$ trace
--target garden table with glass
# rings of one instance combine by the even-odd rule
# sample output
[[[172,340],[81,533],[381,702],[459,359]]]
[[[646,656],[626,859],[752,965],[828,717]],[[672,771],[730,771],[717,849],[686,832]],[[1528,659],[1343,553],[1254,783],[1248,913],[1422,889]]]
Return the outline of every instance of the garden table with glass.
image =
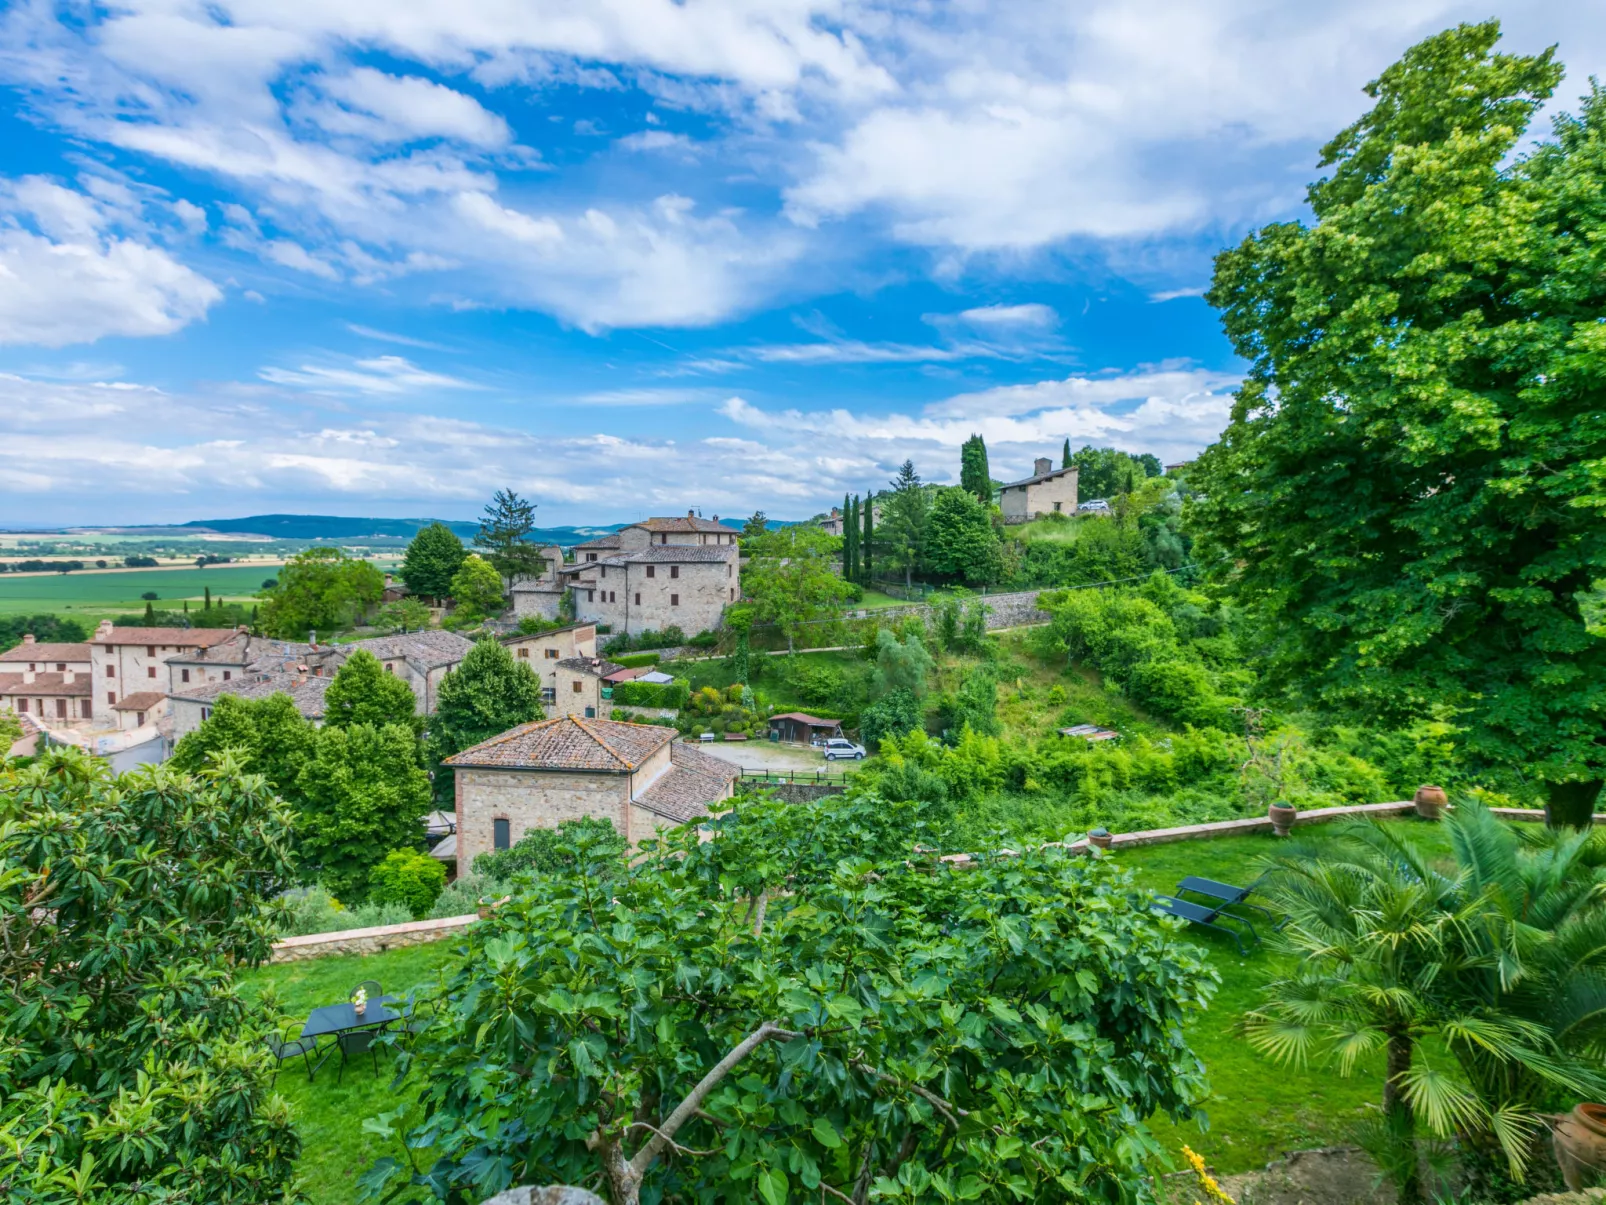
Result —
[[[299,1036],[315,1040],[330,1035],[336,1036],[352,1030],[382,1026],[403,1019],[403,1015],[386,1007],[389,1003],[398,1002],[401,998],[386,994],[377,1000],[369,1000],[363,1013],[358,1015],[354,1005],[349,1001],[313,1009]],[[313,1070],[314,1075],[338,1046],[338,1042],[329,1045]]]

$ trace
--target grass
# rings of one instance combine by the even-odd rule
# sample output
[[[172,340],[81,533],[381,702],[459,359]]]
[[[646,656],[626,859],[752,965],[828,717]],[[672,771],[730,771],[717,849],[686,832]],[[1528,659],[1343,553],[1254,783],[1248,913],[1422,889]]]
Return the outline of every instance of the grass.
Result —
[[[183,599],[199,604],[209,586],[214,600],[249,602],[265,580],[277,576],[278,566],[258,563],[245,566],[219,566],[113,572],[86,570],[65,574],[0,576],[0,615],[72,611],[80,618],[145,610],[142,593],[154,592],[160,597],[152,604],[158,609],[177,609]]]
[[[1087,519],[1078,518],[1062,520],[1042,519],[1011,527],[1007,529],[1009,536],[1022,542],[1044,542],[1070,545],[1077,542],[1082,532],[1082,525]]]
[[[761,655],[751,657],[749,685],[779,710],[808,710],[810,705],[806,700],[796,697],[783,679],[785,657]],[[732,684],[728,661],[721,659],[663,663],[660,667],[663,671],[688,680],[694,691],[708,685],[723,690]],[[843,670],[849,676],[868,673],[867,665],[855,650],[834,652],[802,653],[796,655],[798,662]]]
[[[300,1058],[284,1063],[276,1088],[289,1101],[303,1145],[298,1167],[306,1194],[315,1205],[347,1205],[356,1199],[355,1179],[382,1155],[400,1155],[398,1144],[362,1130],[362,1121],[394,1107],[402,1097],[412,1099],[417,1089],[416,1081],[394,1089],[390,1056],[382,1048],[378,1076],[368,1058],[348,1064],[337,1086],[338,1053],[323,1066],[310,1084]],[[295,1034],[312,1009],[346,1000],[358,981],[377,978],[387,994],[401,996],[435,981],[437,971],[452,959],[458,943],[445,940],[368,956],[341,956],[270,965],[241,976],[242,993],[254,999],[271,987]]]

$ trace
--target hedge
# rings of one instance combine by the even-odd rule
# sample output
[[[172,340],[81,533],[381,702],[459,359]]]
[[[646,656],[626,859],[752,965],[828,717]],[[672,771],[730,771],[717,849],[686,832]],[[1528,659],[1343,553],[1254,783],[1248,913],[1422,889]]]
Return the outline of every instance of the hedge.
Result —
[[[612,697],[615,704],[644,707],[680,708],[685,706],[690,697],[691,689],[688,680],[678,678],[669,683],[649,683],[637,681],[625,681],[614,686]]]
[[[614,663],[627,668],[658,664],[661,659],[661,654],[657,652],[643,652],[645,653],[625,654],[609,657]]]

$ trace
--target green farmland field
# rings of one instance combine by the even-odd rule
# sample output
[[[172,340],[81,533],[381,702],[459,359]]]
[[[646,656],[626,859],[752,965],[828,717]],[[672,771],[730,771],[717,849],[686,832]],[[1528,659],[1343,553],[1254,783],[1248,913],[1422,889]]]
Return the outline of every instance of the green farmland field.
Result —
[[[104,572],[79,571],[66,574],[20,575],[0,574],[0,615],[58,613],[93,619],[105,615],[144,610],[143,593],[153,591],[159,596],[153,605],[158,609],[180,609],[182,600],[189,600],[198,607],[208,586],[215,601],[248,601],[266,579],[277,576],[278,567],[259,563],[250,565]]]

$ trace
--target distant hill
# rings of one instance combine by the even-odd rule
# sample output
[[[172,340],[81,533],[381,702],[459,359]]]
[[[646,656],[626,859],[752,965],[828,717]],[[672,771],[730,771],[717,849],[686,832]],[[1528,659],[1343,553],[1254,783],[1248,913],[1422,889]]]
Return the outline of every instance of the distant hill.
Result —
[[[200,533],[253,534],[288,540],[336,540],[381,537],[410,539],[420,528],[439,521],[466,541],[472,539],[478,528],[477,522],[413,518],[395,519],[307,515],[275,514],[228,519],[196,520],[182,525],[184,529]],[[573,544],[603,533],[616,530],[622,525],[554,527],[532,531],[530,540],[544,544]]]

